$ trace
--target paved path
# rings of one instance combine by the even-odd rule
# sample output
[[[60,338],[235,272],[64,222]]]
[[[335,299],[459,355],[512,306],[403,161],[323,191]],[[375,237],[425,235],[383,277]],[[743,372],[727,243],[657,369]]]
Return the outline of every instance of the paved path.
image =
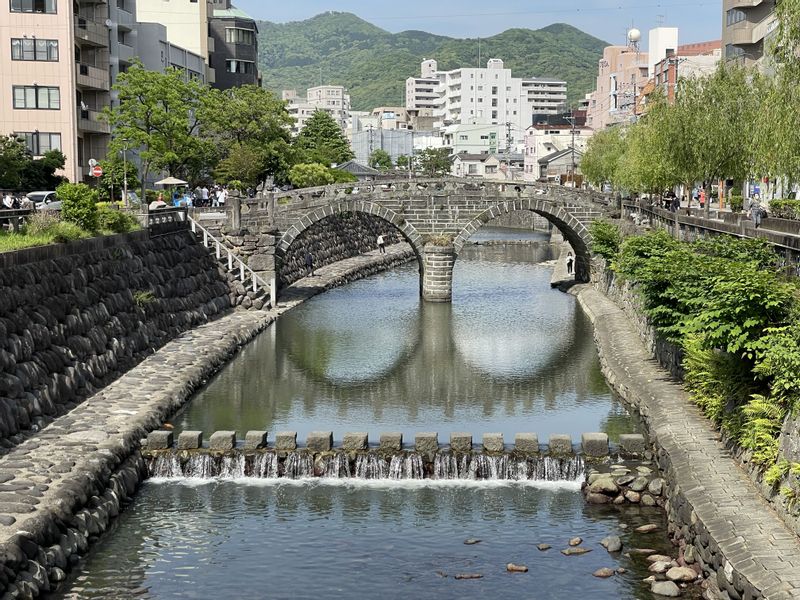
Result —
[[[50,534],[54,516],[65,522],[86,502],[86,481],[104,482],[126,459],[150,430],[157,428],[244,345],[286,311],[312,296],[337,285],[409,260],[413,255],[407,243],[388,247],[386,256],[378,256],[377,251],[353,258],[319,269],[316,277],[299,280],[287,290],[277,308],[270,311],[236,311],[181,335],[111,384],[0,458],[0,562],[5,563],[9,556],[19,555],[15,537],[22,534],[40,544],[53,544]]]
[[[603,369],[612,386],[623,391],[622,395],[638,406],[648,422],[651,438],[668,453],[674,470],[673,477],[694,510],[697,517],[716,541],[724,557],[736,571],[742,574],[770,600],[800,598],[800,541],[762,497],[746,473],[737,465],[721,442],[718,433],[690,400],[680,384],[672,380],[647,352],[631,322],[614,302],[591,286],[581,285],[572,290],[594,323]]]

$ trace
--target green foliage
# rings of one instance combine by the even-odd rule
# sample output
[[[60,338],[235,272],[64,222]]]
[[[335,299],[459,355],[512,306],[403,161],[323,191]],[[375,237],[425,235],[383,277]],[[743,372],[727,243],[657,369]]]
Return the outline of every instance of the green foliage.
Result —
[[[397,167],[403,169],[408,169],[411,165],[411,158],[406,155],[399,155],[396,162]]]
[[[592,222],[590,229],[592,240],[591,250],[609,261],[613,260],[618,254],[622,241],[622,237],[618,226],[608,221],[597,220]]]
[[[49,232],[52,237],[52,243],[65,243],[91,237],[92,234],[75,223],[68,221],[62,221],[53,227]]]
[[[441,69],[446,70],[476,65],[478,44],[476,39],[455,39],[418,31],[408,31],[392,34],[348,13],[328,12],[304,21],[281,24],[259,21],[259,64],[266,88],[276,91],[289,88],[301,90],[320,84],[320,70],[326,82],[344,85],[351,91],[353,110],[370,110],[377,106],[396,106],[402,103],[406,77],[418,75],[420,62],[426,58],[437,58]],[[594,88],[598,59],[607,43],[566,24],[555,24],[538,30],[512,29],[498,35],[481,39],[482,57],[503,57],[506,67],[519,76],[539,75],[563,78],[568,83],[568,102],[573,104]]]
[[[766,240],[751,238],[736,238],[732,236],[723,235],[711,238],[699,239],[692,243],[692,251],[708,256],[722,258],[739,262],[751,262],[761,268],[776,268],[778,257],[773,247]]]
[[[452,165],[451,159],[448,148],[427,148],[418,154],[415,158],[416,165],[421,173],[426,177],[432,177],[449,175]]]
[[[75,224],[87,231],[96,231],[98,227],[97,191],[84,184],[63,183],[56,188],[57,197],[62,203],[62,216],[64,220]]]
[[[333,178],[333,183],[351,183],[359,181],[356,176],[349,172],[337,169],[328,169]]]
[[[615,264],[615,270],[624,277],[640,281],[639,271],[647,266],[648,259],[655,257],[662,257],[667,253],[680,248],[680,243],[662,229],[642,236],[634,236],[627,238],[621,246],[619,259]]]
[[[393,166],[391,157],[388,152],[381,149],[376,149],[369,158],[369,166],[377,169],[383,172],[389,171]]]
[[[132,231],[140,229],[140,225],[137,219],[133,214],[108,206],[99,206],[97,213],[97,221],[99,230],[118,234]]]
[[[24,143],[14,135],[0,136],[0,189],[23,191],[51,190],[66,180],[62,177],[55,175],[55,171],[64,167],[66,158],[63,153],[58,150],[52,150],[48,152],[41,158],[35,159],[29,154]]]
[[[625,150],[624,130],[619,126],[598,131],[589,139],[586,151],[581,160],[581,171],[589,182],[598,187],[608,182],[616,182],[618,178],[618,168]]]
[[[775,199],[770,201],[769,207],[774,217],[796,220],[800,220],[800,200],[792,199]]]
[[[730,193],[727,198],[728,203],[730,208],[732,212],[736,213],[742,211],[744,207],[744,199],[740,194]]]
[[[126,179],[129,192],[137,189],[140,185],[138,178],[138,168],[130,159],[123,161],[121,157],[117,154],[110,153],[105,159],[100,161],[100,165],[103,169],[103,176],[98,179],[98,187],[99,197],[104,200],[113,200],[118,198],[124,201],[123,197],[124,185]],[[113,188],[114,198],[111,198],[111,192]]]
[[[790,462],[784,459],[777,462],[767,469],[764,476],[764,481],[771,486],[776,486],[789,474],[790,468]]]
[[[19,190],[23,189],[23,175],[26,165],[31,159],[27,152],[25,144],[14,135],[0,136],[0,189]]]
[[[155,301],[155,297],[152,291],[146,290],[138,290],[133,293],[133,298],[134,302],[137,307],[143,308]]]
[[[86,232],[74,223],[63,221],[60,214],[56,211],[41,211],[31,215],[22,231],[18,233],[6,233],[0,230],[0,252],[4,252],[57,243],[63,243],[91,237],[90,233]]]
[[[450,234],[430,234],[423,237],[426,244],[431,244],[434,246],[443,247],[447,247],[452,245],[454,240],[454,236]]]
[[[334,177],[329,168],[324,165],[317,163],[301,163],[292,167],[289,173],[289,178],[293,186],[298,188],[302,188],[322,186],[334,183]]]
[[[354,155],[338,123],[327,112],[317,109],[294,140],[294,148],[302,162],[309,163],[318,163],[329,167],[333,164],[340,164],[352,159]]]

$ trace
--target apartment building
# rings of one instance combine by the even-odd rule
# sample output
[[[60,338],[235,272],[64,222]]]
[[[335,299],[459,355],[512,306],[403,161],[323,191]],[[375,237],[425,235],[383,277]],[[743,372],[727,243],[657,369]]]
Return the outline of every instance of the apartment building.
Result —
[[[318,110],[323,110],[332,116],[344,132],[348,129],[351,113],[350,95],[343,86],[327,85],[322,85],[307,89],[305,97],[299,96],[295,90],[283,90],[282,99],[287,102],[287,109],[289,113],[296,121],[293,130],[296,134],[302,130],[310,117]]]
[[[722,20],[722,47],[725,60],[739,61],[746,66],[755,66],[764,67],[764,59],[768,50],[768,42],[777,27],[776,8],[776,0],[723,0],[722,7],[723,11]]]
[[[531,122],[531,116],[535,113],[555,113],[566,101],[566,82],[554,79],[513,77],[510,69],[505,68],[502,59],[492,58],[487,63],[486,68],[463,68],[450,71],[440,71],[436,60],[429,59],[422,62],[420,77],[409,77],[406,82],[406,109],[430,109],[439,127],[462,124],[494,125],[504,127],[506,123],[511,123],[515,130],[521,133]]]
[[[716,69],[721,59],[721,40],[712,41],[679,46],[675,52],[669,52],[665,58],[655,64],[653,73],[649,84],[644,91],[642,100],[637,108],[638,113],[642,112],[647,101],[647,96],[657,89],[666,96],[669,102],[673,102],[679,78],[683,79],[710,76]]]
[[[587,126],[596,131],[611,125],[632,121],[635,117],[635,107],[649,79],[649,54],[640,50],[637,43],[633,42],[626,46],[609,46],[604,49],[603,56],[598,63],[598,73],[595,90],[588,96],[587,119]]]
[[[215,75],[214,88],[227,89],[247,84],[257,85],[261,82],[258,67],[258,30],[256,21],[243,11],[231,4],[230,0],[215,0],[212,4],[212,13],[209,19],[209,31],[212,42],[209,63]]]
[[[525,141],[523,177],[526,181],[537,181],[541,176],[541,160],[563,150],[575,148],[577,154],[583,154],[593,133],[591,128],[577,124],[573,125],[564,121],[560,123],[539,123],[532,125],[526,130]]]

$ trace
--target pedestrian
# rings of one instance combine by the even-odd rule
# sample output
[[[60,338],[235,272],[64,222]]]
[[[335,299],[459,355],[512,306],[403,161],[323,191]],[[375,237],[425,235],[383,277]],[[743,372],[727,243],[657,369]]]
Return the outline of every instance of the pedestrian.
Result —
[[[377,243],[379,250],[380,254],[386,254],[384,238],[382,234],[377,236]]]
[[[566,263],[567,268],[567,272],[568,276],[573,274],[573,270],[574,260],[572,252],[570,251],[567,256]]]
[[[3,206],[5,209],[9,209],[9,210],[13,208],[14,200],[10,193],[8,193],[4,196],[3,201]]]
[[[305,258],[306,276],[315,276],[314,271],[313,261],[313,257],[307,249],[305,252]]]
[[[756,229],[761,225],[762,220],[766,213],[766,211],[761,205],[758,195],[756,195],[751,202],[750,206],[750,210],[751,218],[753,222]]]
[[[202,202],[201,206],[208,206],[209,204],[209,190],[205,183],[201,189],[201,196]]]

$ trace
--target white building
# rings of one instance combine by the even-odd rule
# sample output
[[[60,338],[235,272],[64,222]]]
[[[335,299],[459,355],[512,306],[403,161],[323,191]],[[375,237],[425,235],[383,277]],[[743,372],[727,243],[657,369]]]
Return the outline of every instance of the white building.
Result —
[[[297,133],[303,129],[308,119],[318,110],[322,110],[330,114],[339,125],[343,132],[346,132],[350,123],[350,95],[343,86],[325,85],[308,88],[305,98],[300,97],[295,90],[283,90],[282,99],[287,102],[287,109],[289,113],[296,121],[293,132]]]
[[[524,180],[529,181],[535,181],[541,177],[540,163],[541,159],[554,153],[574,147],[577,153],[584,153],[589,140],[593,134],[593,130],[587,127],[575,127],[573,135],[573,128],[569,125],[536,124],[529,127],[526,132],[524,158]]]
[[[494,125],[497,132],[511,122],[519,140],[535,113],[554,114],[558,112],[558,107],[566,102],[566,82],[552,79],[513,77],[510,69],[505,69],[502,59],[489,59],[486,68],[463,68],[450,71],[439,71],[437,61],[427,60],[421,63],[421,77],[409,77],[406,82],[406,108],[410,110],[417,109],[431,109],[438,127],[461,124]]]
[[[653,77],[655,73],[655,65],[666,56],[677,53],[679,32],[678,28],[672,27],[658,27],[648,31],[648,73],[649,77]]]

